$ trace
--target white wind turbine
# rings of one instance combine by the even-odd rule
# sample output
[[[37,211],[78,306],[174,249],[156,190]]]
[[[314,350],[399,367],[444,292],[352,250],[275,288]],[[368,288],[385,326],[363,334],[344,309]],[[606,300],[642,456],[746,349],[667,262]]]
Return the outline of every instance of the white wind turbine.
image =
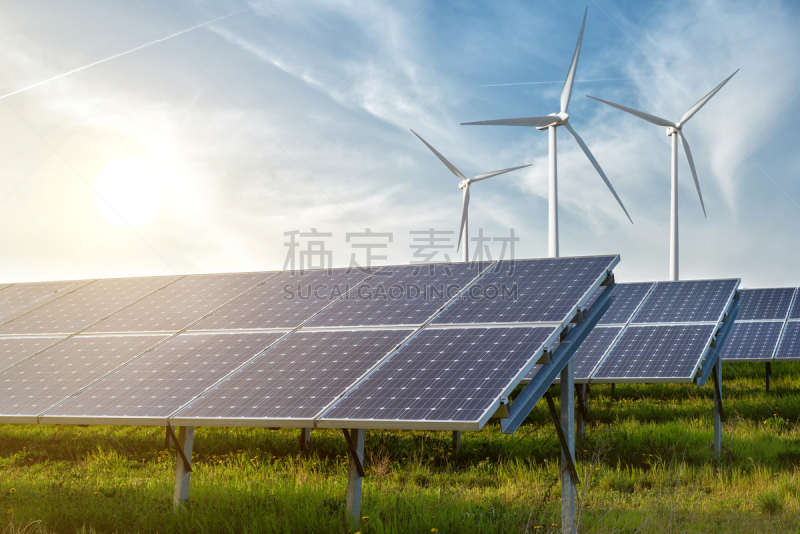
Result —
[[[556,131],[557,126],[563,126],[569,131],[616,199],[631,222],[633,222],[619,197],[597,161],[581,138],[570,125],[567,111],[575,78],[578,61],[580,53],[586,18],[585,12],[577,44],[561,95],[561,112],[543,116],[538,116],[510,119],[506,119],[461,123],[465,125],[499,125],[535,127],[540,130],[548,130],[549,136],[549,257],[559,257],[558,218],[557,179],[557,154]]]
[[[530,164],[481,174],[472,178],[467,178],[454,166],[435,149],[420,136],[415,131],[411,130],[445,165],[455,176],[461,179],[458,185],[459,188],[463,190],[463,204],[458,244],[459,248],[463,239],[464,250],[463,253],[463,261],[469,261],[468,246],[469,241],[468,230],[468,208],[470,197],[469,187],[471,183],[484,180],[499,175],[530,166]]]
[[[666,135],[672,137],[671,144],[672,148],[671,169],[671,216],[670,247],[670,280],[675,281],[679,280],[678,210],[678,147],[677,143],[679,137],[683,147],[684,153],[692,174],[704,215],[706,216],[702,195],[691,151],[688,143],[682,132],[682,128],[690,118],[694,116],[738,71],[738,69],[688,110],[683,116],[679,122],[675,123],[653,115],[587,95],[588,97],[629,113],[657,125],[667,127]]]

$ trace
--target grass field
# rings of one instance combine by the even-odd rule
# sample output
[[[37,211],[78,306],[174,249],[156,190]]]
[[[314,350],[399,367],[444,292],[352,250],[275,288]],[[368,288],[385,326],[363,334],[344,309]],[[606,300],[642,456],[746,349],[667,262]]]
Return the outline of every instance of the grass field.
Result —
[[[144,532],[275,533],[352,532],[344,513],[347,461],[344,441],[339,431],[313,430],[311,450],[300,454],[297,430],[197,428],[190,504],[178,515],[171,513],[175,454],[164,447],[164,428],[1,425],[0,430],[0,494],[5,533]],[[772,393],[764,393],[764,364],[724,365],[723,392],[728,420],[723,426],[724,454],[719,462],[712,458],[712,385],[618,385],[615,398],[607,385],[594,386],[590,396],[590,418],[585,441],[578,445],[580,532],[800,532],[800,363],[773,364]],[[505,436],[493,421],[480,432],[464,434],[461,450],[451,451],[450,433],[367,431],[366,471],[360,533],[545,532],[560,530],[559,448],[543,401],[515,435]]]

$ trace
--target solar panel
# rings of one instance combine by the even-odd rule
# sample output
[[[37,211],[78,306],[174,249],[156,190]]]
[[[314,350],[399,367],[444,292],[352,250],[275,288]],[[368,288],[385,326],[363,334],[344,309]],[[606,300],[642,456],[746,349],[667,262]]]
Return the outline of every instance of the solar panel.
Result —
[[[40,338],[27,337],[23,338],[0,338],[0,372],[28,358],[50,346],[60,341],[65,338],[59,337],[54,338],[50,337]]]
[[[706,325],[679,325],[633,326],[627,327],[592,377],[593,381],[622,382],[692,382],[698,366],[705,355],[717,326],[705,324]]]
[[[280,333],[236,333],[232,334],[181,334],[131,362],[47,413],[41,422],[91,421],[106,424],[166,424],[166,418],[231,372],[260,353],[284,335]]]
[[[15,284],[3,290],[0,294],[0,324],[4,323],[45,303],[60,297],[69,292],[79,288],[91,282],[91,279],[81,281],[62,281],[25,283]]]
[[[76,336],[68,339],[0,374],[0,422],[35,423],[38,415],[162,341],[167,336]]]
[[[739,280],[731,279],[729,280],[708,280],[665,282],[658,282],[631,321],[632,324],[658,323],[674,323],[719,322],[732,299]]]
[[[594,257],[537,259],[500,262],[434,319],[431,324],[534,323],[538,322],[563,323],[576,307],[587,302],[607,274],[619,260],[619,256],[599,256]]]
[[[252,288],[274,273],[245,273],[194,275],[188,275],[150,296],[118,312],[86,330],[88,332],[145,332],[180,331],[203,317],[212,311]]]
[[[542,354],[542,346],[557,334],[559,327],[499,327],[495,328],[462,328],[424,329],[379,366],[339,401],[318,420],[319,427],[437,429],[479,429],[499,405],[499,399],[508,394]]]
[[[295,332],[175,415],[171,420],[174,425],[194,425],[233,424],[247,426],[292,426],[313,425],[313,418],[339,397],[364,374],[399,345],[413,330],[379,330]]]
[[[315,327],[397,325],[421,325],[482,272],[489,263],[469,263],[439,264],[395,266],[388,267],[315,317],[306,326]]]
[[[772,359],[779,337],[784,325],[783,321],[767,322],[739,322],[738,317],[728,334],[720,355],[723,361],[768,361]],[[740,317],[744,310],[739,310]]]
[[[614,286],[611,291],[611,295],[615,297],[614,301],[601,319],[598,324],[602,325],[607,324],[626,324],[630,319],[654,285],[651,281],[643,283],[621,283]]]
[[[800,319],[800,289],[797,290],[793,305],[789,317],[791,319]]]
[[[740,291],[740,295],[739,312],[737,317],[737,321],[748,320],[766,320],[777,319],[784,320],[789,310],[795,290],[795,288],[777,288],[773,289],[749,289]]]
[[[800,360],[800,322],[790,321],[785,324],[785,328],[775,355],[775,360]]]
[[[4,325],[0,330],[1,334],[73,334],[145,296],[177,279],[177,276],[163,277],[129,278],[97,280],[61,297]]]
[[[299,272],[284,272],[275,277],[196,324],[192,326],[192,330],[226,330],[268,328],[296,328],[368,277],[371,273],[356,269],[334,269]]]
[[[624,327],[596,327],[591,331],[573,356],[574,370],[574,376],[575,380],[587,380],[591,377],[592,372],[615,341]]]

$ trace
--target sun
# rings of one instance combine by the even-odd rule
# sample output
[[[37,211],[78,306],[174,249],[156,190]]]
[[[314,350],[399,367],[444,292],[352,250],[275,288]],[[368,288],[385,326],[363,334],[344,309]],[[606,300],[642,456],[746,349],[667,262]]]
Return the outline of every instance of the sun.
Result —
[[[126,225],[135,226],[144,224],[159,212],[162,202],[163,181],[156,170],[144,161],[140,159],[117,159],[111,161],[99,175],[97,186],[98,200],[102,210],[109,219],[119,222],[121,218]]]

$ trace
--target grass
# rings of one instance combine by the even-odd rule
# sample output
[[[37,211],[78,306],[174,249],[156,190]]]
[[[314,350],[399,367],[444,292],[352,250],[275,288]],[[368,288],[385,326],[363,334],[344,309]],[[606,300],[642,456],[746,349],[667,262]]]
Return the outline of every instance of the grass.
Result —
[[[0,431],[0,511],[6,518],[0,529],[7,533],[52,533],[161,532],[166,533],[353,532],[345,513],[347,459],[344,441],[339,431],[313,430],[311,450],[300,453],[297,430],[196,428],[190,502],[180,514],[172,513],[175,453],[165,448],[163,428],[2,425]],[[712,388],[691,385],[619,385],[613,398],[609,386],[593,386],[590,396],[590,416],[585,441],[578,446],[580,532],[800,532],[800,363],[774,364],[773,391],[764,393],[764,364],[724,365],[723,386],[727,423],[723,424],[723,458],[715,462],[712,447]],[[449,432],[367,431],[367,456],[360,533],[408,533],[560,532],[559,450],[544,402],[539,404],[516,434],[506,437],[493,421],[480,432],[464,433],[461,450],[452,451]]]

